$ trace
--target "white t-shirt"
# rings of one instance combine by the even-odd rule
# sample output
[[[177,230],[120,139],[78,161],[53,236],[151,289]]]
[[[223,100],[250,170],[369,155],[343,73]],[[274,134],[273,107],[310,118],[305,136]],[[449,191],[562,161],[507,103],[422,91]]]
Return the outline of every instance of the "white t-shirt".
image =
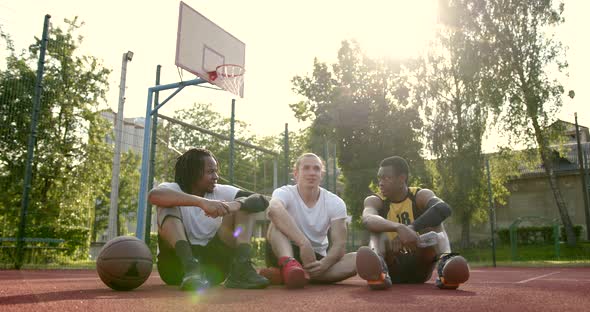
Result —
[[[198,245],[205,246],[214,237],[222,222],[222,217],[213,218],[206,216],[204,212],[201,208],[194,206],[180,206],[183,223],[188,239],[191,245]],[[233,186],[227,185],[216,184],[213,193],[206,193],[204,198],[213,200],[228,201],[233,201],[239,189]],[[165,182],[158,185],[158,188],[168,188],[173,190],[182,192],[180,186],[176,183]]]
[[[292,216],[299,228],[310,242],[315,252],[326,257],[326,251],[329,244],[327,234],[333,220],[344,219],[347,217],[346,205],[343,200],[336,195],[320,187],[320,195],[318,200],[314,207],[310,208],[306,206],[297,189],[297,185],[287,185],[277,189],[273,192],[272,197],[281,200],[288,213]]]

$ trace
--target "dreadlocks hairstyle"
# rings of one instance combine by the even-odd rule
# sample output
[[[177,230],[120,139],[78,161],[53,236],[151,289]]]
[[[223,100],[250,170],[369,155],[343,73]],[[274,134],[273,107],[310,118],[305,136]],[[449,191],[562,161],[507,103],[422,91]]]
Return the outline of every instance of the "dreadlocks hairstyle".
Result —
[[[398,176],[404,174],[406,177],[406,182],[408,181],[409,175],[409,167],[407,162],[404,158],[397,156],[394,156],[383,159],[380,164],[380,167],[386,167],[391,166],[393,169],[395,175]]]
[[[185,193],[190,193],[192,184],[203,176],[204,172],[205,157],[211,157],[217,161],[216,157],[209,150],[202,148],[192,148],[177,158],[175,169],[175,181]]]

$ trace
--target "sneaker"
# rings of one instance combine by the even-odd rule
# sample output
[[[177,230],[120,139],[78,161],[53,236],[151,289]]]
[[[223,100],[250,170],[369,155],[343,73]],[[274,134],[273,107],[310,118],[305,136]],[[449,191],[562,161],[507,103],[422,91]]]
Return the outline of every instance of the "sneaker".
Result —
[[[184,263],[184,275],[180,285],[181,290],[188,291],[203,290],[210,287],[208,280],[200,273],[200,268],[199,261],[193,257],[191,260]]]
[[[284,283],[288,289],[292,289],[303,288],[308,282],[310,278],[307,272],[303,268],[301,264],[295,259],[291,257],[283,257],[279,260],[281,267],[281,272],[282,278]]]
[[[436,286],[441,289],[457,289],[459,285],[466,282],[469,278],[469,267],[466,260],[461,256],[455,253],[441,255],[437,268],[437,272],[439,276],[435,281]]]
[[[267,287],[270,283],[268,279],[263,276],[259,275],[254,268],[252,261],[248,257],[248,259],[241,258],[236,258],[233,262],[230,272],[226,281],[225,282],[225,287],[230,288],[253,289],[259,289]]]
[[[266,268],[263,268],[259,270],[259,275],[263,276],[268,279],[271,285],[279,285],[283,284],[283,280],[280,269],[276,267],[270,267]]]
[[[383,258],[370,248],[366,246],[362,246],[357,252],[356,261],[357,274],[362,278],[366,280],[370,289],[377,290],[382,290],[390,288],[392,286],[392,282],[388,272],[388,268]]]
[[[180,289],[184,291],[196,291],[203,290],[209,288],[209,282],[201,275],[197,273],[198,274],[185,274],[182,281],[180,285]]]

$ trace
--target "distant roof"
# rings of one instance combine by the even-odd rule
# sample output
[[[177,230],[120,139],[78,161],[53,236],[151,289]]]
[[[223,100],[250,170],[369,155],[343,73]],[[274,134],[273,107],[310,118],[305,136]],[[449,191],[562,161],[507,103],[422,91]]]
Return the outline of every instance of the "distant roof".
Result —
[[[575,127],[575,123],[573,123],[559,119],[548,126],[551,127],[552,127],[558,123],[562,123],[572,127],[572,128]],[[589,129],[589,128],[582,125],[578,124],[579,128],[583,128],[587,130]]]

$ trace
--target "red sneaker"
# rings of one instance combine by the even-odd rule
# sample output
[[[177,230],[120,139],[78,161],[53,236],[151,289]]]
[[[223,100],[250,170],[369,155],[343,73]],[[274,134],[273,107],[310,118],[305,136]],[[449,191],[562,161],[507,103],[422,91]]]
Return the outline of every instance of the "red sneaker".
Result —
[[[263,276],[269,280],[272,286],[273,285],[279,285],[283,284],[283,280],[280,269],[276,267],[269,267],[267,268],[263,268],[259,270],[259,275]]]
[[[309,277],[307,273],[302,266],[298,261],[291,257],[281,257],[279,260],[279,264],[281,267],[281,273],[283,281],[287,288],[292,289],[298,288],[302,288],[309,282]]]

